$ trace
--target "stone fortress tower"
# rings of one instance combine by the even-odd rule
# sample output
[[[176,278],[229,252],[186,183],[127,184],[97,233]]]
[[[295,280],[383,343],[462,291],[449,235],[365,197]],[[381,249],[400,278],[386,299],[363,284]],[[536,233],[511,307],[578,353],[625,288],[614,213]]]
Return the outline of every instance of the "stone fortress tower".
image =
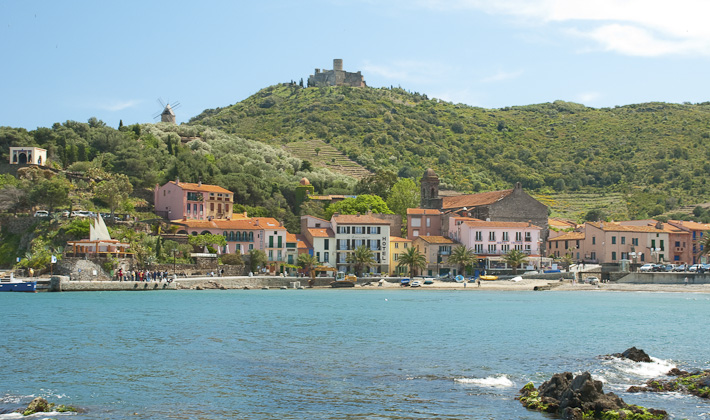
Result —
[[[361,87],[365,87],[366,84],[360,71],[355,73],[343,71],[343,59],[333,59],[333,70],[321,70],[317,68],[315,70],[315,74],[309,76],[307,84],[308,87],[342,86]]]

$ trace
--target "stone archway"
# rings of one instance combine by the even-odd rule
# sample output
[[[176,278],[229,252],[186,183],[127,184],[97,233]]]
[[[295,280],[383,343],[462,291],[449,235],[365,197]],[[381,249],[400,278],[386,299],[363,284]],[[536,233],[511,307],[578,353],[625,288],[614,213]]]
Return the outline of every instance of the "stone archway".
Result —
[[[27,164],[28,162],[28,157],[26,153],[22,152],[21,152],[17,154],[18,162],[20,164]]]

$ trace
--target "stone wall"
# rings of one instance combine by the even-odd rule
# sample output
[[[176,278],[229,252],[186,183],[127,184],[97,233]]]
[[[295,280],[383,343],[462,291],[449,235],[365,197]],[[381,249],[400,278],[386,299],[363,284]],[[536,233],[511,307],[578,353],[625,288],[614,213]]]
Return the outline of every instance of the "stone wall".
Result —
[[[619,283],[646,284],[685,284],[685,278],[688,278],[688,284],[710,284],[710,273],[705,274],[687,273],[680,272],[676,273],[666,273],[662,272],[654,273],[635,273],[629,273],[615,281]]]
[[[542,245],[544,250],[548,233],[548,211],[547,207],[528,194],[517,184],[512,193],[501,200],[491,205],[489,216],[491,221],[503,221],[526,222],[530,221],[532,224],[542,228],[541,233]]]

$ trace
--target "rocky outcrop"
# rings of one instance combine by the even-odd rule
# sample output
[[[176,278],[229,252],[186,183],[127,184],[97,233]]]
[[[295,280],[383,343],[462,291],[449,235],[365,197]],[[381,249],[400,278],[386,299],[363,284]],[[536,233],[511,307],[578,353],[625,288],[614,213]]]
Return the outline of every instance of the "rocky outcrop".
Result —
[[[575,377],[569,372],[554,374],[551,379],[545,382],[536,389],[531,381],[521,389],[519,399],[524,406],[529,409],[556,414],[567,420],[578,420],[594,418],[625,418],[629,417],[641,420],[659,420],[667,418],[667,412],[660,410],[655,410],[627,404],[619,397],[613,393],[604,393],[600,381],[593,380],[589,372],[585,372]]]
[[[210,281],[194,286],[195,291],[196,290],[202,290],[215,289],[226,290],[225,286],[215,281]]]
[[[651,363],[652,361],[650,357],[644,350],[638,349],[635,347],[633,347],[628,349],[622,353],[617,353],[610,355],[613,357],[629,359],[636,362],[640,362]]]
[[[36,413],[45,412],[50,412],[54,411],[59,412],[77,412],[81,411],[72,406],[61,405],[57,405],[53,403],[50,403],[45,399],[41,397],[37,397],[32,400],[29,404],[27,408],[23,410],[22,409],[16,410],[24,416],[28,416]]]
[[[674,368],[666,375],[675,377],[672,379],[655,379],[647,381],[644,386],[632,386],[626,392],[677,392],[694,395],[701,398],[710,399],[710,370],[690,372],[684,371]]]

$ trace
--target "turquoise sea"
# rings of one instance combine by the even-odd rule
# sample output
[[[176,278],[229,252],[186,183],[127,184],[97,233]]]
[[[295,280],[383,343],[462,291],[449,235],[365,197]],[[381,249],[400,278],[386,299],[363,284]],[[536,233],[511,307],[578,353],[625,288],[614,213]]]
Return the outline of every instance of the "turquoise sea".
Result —
[[[615,391],[627,402],[666,410],[676,419],[710,419],[710,401],[677,394],[627,394],[625,388],[662,374],[674,366],[688,370],[710,368],[710,295],[674,293],[437,291],[431,290],[234,290],[224,291],[94,292],[20,294],[0,293],[0,419],[20,418],[10,411],[26,404],[35,396],[44,396],[51,402],[75,405],[87,410],[81,414],[51,414],[53,418],[112,419],[545,419],[544,415],[526,410],[514,399],[521,387],[531,380],[537,386],[558,371],[589,372],[604,382],[604,392]],[[657,359],[650,365],[606,359],[599,356],[623,351],[634,345]]]

